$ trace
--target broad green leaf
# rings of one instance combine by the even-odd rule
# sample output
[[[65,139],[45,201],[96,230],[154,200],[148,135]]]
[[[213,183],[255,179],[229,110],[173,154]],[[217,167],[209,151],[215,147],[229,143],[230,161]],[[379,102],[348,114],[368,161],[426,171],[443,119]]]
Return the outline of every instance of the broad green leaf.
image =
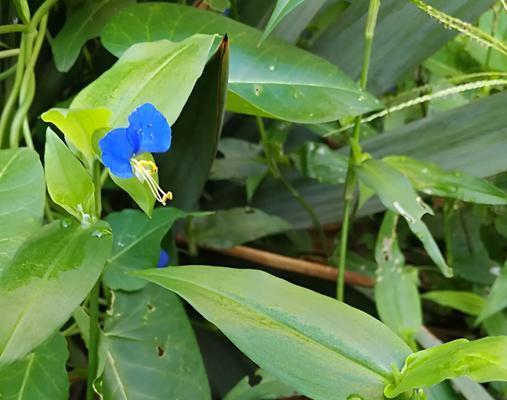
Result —
[[[123,211],[109,214],[106,219],[112,228],[113,236],[113,249],[104,269],[104,281],[111,289],[132,290],[138,290],[146,286],[146,281],[126,274],[129,271],[144,268],[151,268],[156,266],[160,255],[161,241],[176,220],[185,217],[186,213],[178,209],[172,208],[156,208],[151,218],[138,211],[128,209]]]
[[[468,105],[416,121],[361,142],[364,150],[379,159],[393,154],[402,154],[412,158],[436,164],[446,170],[458,170],[465,174],[480,177],[489,177],[507,170],[507,142],[505,138],[505,127],[507,123],[507,116],[502,107],[507,101],[507,92],[505,91],[472,102]],[[318,215],[322,224],[334,223],[341,217],[343,208],[343,187],[339,187],[323,185],[295,174],[285,176],[314,209]],[[254,206],[274,215],[278,215],[291,223],[294,227],[305,229],[314,225],[308,215],[279,182],[266,180],[255,196]],[[358,211],[358,217],[381,211],[384,207],[379,201],[371,201]],[[215,195],[213,203],[222,208],[225,199]],[[451,2],[461,4],[462,0],[456,1]],[[347,149],[343,149],[343,154],[347,154]],[[227,192],[227,200],[232,193]]]
[[[57,333],[22,359],[14,363],[0,368],[0,398],[4,400],[67,400],[69,395],[69,383],[66,368],[66,364],[68,356],[67,344],[65,338],[61,335]]]
[[[267,166],[260,155],[262,148],[260,145],[250,142],[235,138],[223,138],[218,145],[218,150],[223,156],[223,158],[218,158],[214,160],[211,171],[210,179],[214,180],[227,179],[236,179],[243,180],[249,177],[254,177],[263,175],[267,170]]]
[[[405,259],[399,247],[396,232],[398,219],[398,215],[391,211],[387,211],[379,232],[375,249],[375,257],[378,267],[376,272],[377,276],[374,289],[375,303],[381,320],[409,344],[413,343],[415,334],[420,328],[422,324],[422,313],[419,295],[416,283],[418,276],[405,267]]]
[[[43,121],[54,124],[65,136],[68,141],[80,151],[88,157],[94,156],[93,139],[93,135],[97,130],[110,127],[111,111],[100,106],[96,108],[90,108],[69,110],[60,108],[53,108],[40,115]]]
[[[46,139],[44,160],[45,162],[45,173],[48,192],[54,202],[59,205],[83,223],[88,223],[92,222],[96,219],[95,200],[95,188],[90,175],[78,159],[49,127],[46,132]]]
[[[243,352],[262,368],[307,397],[325,400],[345,399],[353,393],[370,400],[382,400],[384,386],[391,380],[391,365],[400,366],[411,351],[400,338],[374,318],[341,302],[292,284],[263,272],[255,270],[244,270],[206,266],[190,266],[135,272],[140,276],[179,294],[207,319],[214,324]],[[375,340],[371,339],[374,331]]]
[[[368,82],[368,87],[375,93],[384,93],[394,86],[406,75],[434,53],[457,34],[457,31],[447,29],[409,2],[402,0],[383,0],[381,6],[375,31]],[[354,0],[349,6],[317,40],[312,47],[313,51],[334,63],[355,79],[359,79],[363,56],[364,41],[357,39],[363,37],[369,1],[365,0]],[[473,21],[494,4],[496,0],[433,0],[431,5],[453,16],[466,21]],[[390,154],[406,154],[393,152]]]
[[[422,243],[425,249],[436,265],[446,277],[452,277],[452,271],[445,261],[436,243],[427,227],[421,219],[425,213],[433,213],[430,207],[425,204],[415,191],[411,184],[405,176],[395,169],[382,161],[373,159],[369,159],[354,168],[361,182],[375,191],[386,208],[399,214],[407,221],[409,227]]]
[[[296,8],[304,2],[304,0],[277,0],[277,2],[269,20],[263,33],[261,38],[261,42],[263,42],[283,19],[286,16]]]
[[[152,103],[162,112],[171,125],[176,121],[206,63],[215,36],[209,35],[196,35],[178,43],[174,43],[168,40],[161,40],[154,42],[136,44],[129,48],[113,66],[80,92],[71,103],[71,109],[106,107],[112,112],[110,126],[115,128],[128,125],[128,115],[137,107],[147,102]]]
[[[37,153],[29,148],[0,150],[0,274],[24,240],[42,224],[45,195],[44,172]]]
[[[107,315],[100,350],[104,363],[102,379],[102,395],[105,400],[175,399],[186,400],[210,400],[211,396],[203,363],[195,337],[184,310],[177,296],[152,284],[139,291],[128,293],[119,291],[114,293],[114,301],[111,308],[111,312]]]
[[[408,177],[416,190],[421,191],[429,195],[448,197],[458,199],[469,202],[481,204],[502,205],[507,204],[507,193],[485,180],[464,174],[458,171],[446,171],[442,169],[435,164],[421,161],[403,156],[390,156],[383,159],[384,162],[395,168]]]
[[[296,394],[295,393],[294,389],[281,382],[271,374],[266,371],[260,369],[255,372],[256,381],[254,385],[250,385],[250,379],[248,376],[240,380],[226,395],[223,400],[275,400],[281,398],[289,398]]]
[[[90,39],[98,36],[109,19],[116,14],[119,10],[128,5],[134,3],[134,0],[91,0],[81,3],[75,9],[71,9],[67,14],[67,18],[63,27],[51,42],[55,64],[58,70],[62,72],[67,72],[72,66],[78,57],[82,46]]]
[[[344,116],[360,114],[379,107],[380,103],[371,96],[360,91],[357,85],[333,65],[307,52],[274,39],[267,39],[261,48],[257,47],[262,35],[260,31],[220,15],[177,4],[145,3],[126,8],[110,21],[102,33],[101,40],[105,47],[114,54],[118,56],[134,43],[164,39],[179,41],[197,33],[218,34],[228,34],[231,44],[231,61],[229,79],[229,91],[227,108],[231,111],[275,118],[304,123],[312,123],[334,121]]]
[[[235,208],[227,210],[218,211],[208,216],[194,220],[192,226],[191,234],[194,241],[198,244],[207,247],[225,249],[261,238],[262,237],[284,232],[290,230],[291,226],[285,221],[275,216],[268,215],[260,210],[249,208]]]
[[[196,209],[197,203],[209,175],[216,151],[222,127],[227,89],[227,83],[229,56],[228,41],[223,39],[218,48],[205,67],[203,73],[197,81],[180,116],[173,127],[172,141],[172,149],[168,154],[157,156],[157,163],[159,167],[160,181],[164,187],[173,191],[174,195],[172,205],[187,210]]]
[[[408,356],[397,382],[388,385],[385,390],[386,397],[391,398],[415,388],[431,386],[446,379],[466,376],[478,382],[501,381],[507,381],[507,336],[495,336],[472,341],[465,339],[459,339],[429,349],[423,350]]]
[[[487,296],[484,307],[481,311],[477,319],[478,323],[507,307],[507,262],[502,269],[500,274],[495,281],[488,296]]]
[[[306,142],[299,151],[291,156],[297,169],[306,177],[312,178],[322,183],[335,184],[344,183],[348,166],[348,158],[345,156],[332,150],[325,144],[314,142]]]
[[[484,298],[472,292],[444,290],[446,291],[433,291],[425,293],[421,296],[423,299],[432,301],[442,306],[449,307],[470,315],[478,315],[484,306],[485,302]]]
[[[100,222],[85,228],[67,219],[46,225],[28,239],[17,252],[15,258],[6,267],[0,277],[0,308],[2,312],[2,322],[0,326],[0,365],[8,364],[19,359],[31,351],[50,336],[65,323],[75,309],[85,298],[101,274],[103,266],[110,252],[111,246],[111,233],[107,224]]]

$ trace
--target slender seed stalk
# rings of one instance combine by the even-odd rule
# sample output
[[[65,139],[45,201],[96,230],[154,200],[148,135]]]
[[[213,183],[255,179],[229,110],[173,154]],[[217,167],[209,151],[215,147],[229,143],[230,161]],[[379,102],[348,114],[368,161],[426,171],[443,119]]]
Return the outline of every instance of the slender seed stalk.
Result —
[[[343,218],[340,235],[340,244],[335,247],[332,258],[333,264],[339,251],[337,290],[337,299],[342,302],[344,298],[345,271],[346,257],[348,242],[348,237],[352,206],[357,178],[353,167],[361,162],[362,152],[359,144],[360,138],[361,117],[359,115],[355,120],[353,136],[350,142],[351,148],[349,156],[349,161],[345,184]],[[380,0],[370,0],[369,4],[366,28],[365,29],[365,42],[360,80],[359,84],[362,90],[366,90],[374,33],[380,5]]]
[[[101,279],[99,278],[90,293],[89,302],[90,327],[89,332],[89,349],[87,381],[86,400],[94,400],[94,394],[93,383],[95,378],[98,365],[98,353],[99,331],[99,301],[100,285]]]

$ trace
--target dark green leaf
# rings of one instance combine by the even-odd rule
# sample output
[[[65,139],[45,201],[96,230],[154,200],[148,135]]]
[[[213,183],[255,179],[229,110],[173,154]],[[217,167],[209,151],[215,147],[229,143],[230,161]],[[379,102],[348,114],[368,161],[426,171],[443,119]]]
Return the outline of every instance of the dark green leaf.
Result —
[[[465,339],[460,339],[418,352],[408,356],[397,382],[387,386],[385,390],[386,397],[391,398],[415,388],[431,386],[444,380],[462,376],[466,376],[478,382],[501,381],[507,381],[507,337],[503,336],[489,337],[473,341]]]
[[[125,6],[136,2],[133,0],[90,0],[80,3],[79,7],[71,10],[63,27],[51,43],[55,64],[58,70],[62,72],[66,72],[71,68],[78,56],[82,46],[90,39],[98,36],[109,19]]]
[[[416,190],[421,191],[429,195],[442,196],[480,204],[502,205],[507,203],[507,193],[485,180],[456,171],[446,171],[442,169],[435,164],[421,161],[404,156],[389,156],[382,160],[398,170],[410,179]]]
[[[248,376],[240,380],[228,393],[223,400],[275,400],[281,398],[294,396],[295,390],[281,382],[267,371],[261,370],[257,370],[255,373],[255,378],[256,380],[254,385],[250,385],[250,379]]]
[[[6,266],[0,278],[0,308],[2,312],[2,322],[0,326],[0,365],[16,361],[31,351],[57,330],[70,316],[75,309],[84,299],[100,276],[104,264],[110,253],[112,239],[109,227],[104,221],[85,228],[68,220],[62,220],[45,226],[27,240],[18,251],[11,263]]]
[[[114,300],[110,313],[107,317],[101,342],[101,356],[105,362],[102,378],[102,394],[105,400],[175,399],[186,400],[210,400],[211,396],[201,356],[192,329],[179,300],[175,295],[154,285],[150,284],[143,289],[133,293],[114,292]]]
[[[284,232],[290,230],[291,226],[285,221],[275,216],[271,216],[259,210],[250,208],[235,208],[227,210],[218,211],[209,216],[197,219],[193,221],[192,230],[192,239],[200,245],[213,248],[228,248],[258,239],[262,237]]]
[[[296,8],[304,2],[304,0],[277,0],[276,5],[266,26],[261,38],[261,42],[263,42],[283,19]]]
[[[139,211],[131,210],[108,214],[107,220],[113,230],[113,247],[111,255],[107,262],[104,273],[104,281],[111,289],[132,290],[137,290],[147,285],[146,281],[125,274],[129,271],[144,268],[151,268],[156,266],[160,255],[160,242],[177,219],[185,217],[187,213],[175,208],[156,208],[151,219]]]
[[[25,149],[0,150],[0,274],[21,244],[42,222],[45,195],[44,172],[37,153],[33,150]]]
[[[267,166],[260,156],[262,149],[261,145],[234,138],[224,138],[219,142],[218,151],[223,154],[223,158],[219,158],[215,159],[212,166],[210,179],[216,180],[225,179],[238,179],[242,180],[248,177],[263,175],[267,170]]]
[[[94,221],[96,217],[95,204],[95,188],[90,175],[81,163],[65,144],[49,127],[46,132],[46,139],[44,160],[45,162],[45,173],[48,192],[55,203],[61,206],[72,215],[84,223],[89,223]]]
[[[432,301],[442,306],[449,307],[470,315],[478,315],[485,304],[484,298],[472,292],[458,291],[452,291],[434,291],[428,292],[422,295],[422,298],[428,300]]]
[[[224,39],[216,52],[206,66],[201,76],[197,81],[181,114],[173,127],[172,150],[166,155],[160,155],[157,159],[162,184],[174,192],[173,206],[188,210],[195,209],[199,197],[208,178],[215,155],[222,127],[227,89],[227,83],[229,56],[228,41]]]
[[[161,4],[146,3],[126,8],[110,21],[102,33],[101,39],[106,48],[116,55],[120,55],[132,44],[150,40],[166,39],[178,41],[197,33],[228,34],[232,44],[228,102],[228,109],[232,111],[305,123],[334,121],[344,116],[360,114],[381,106],[373,97],[360,91],[358,86],[331,64],[311,54],[273,39],[268,39],[260,48],[256,47],[261,37],[261,32],[223,16],[189,7],[175,4]]]
[[[200,266],[193,266],[143,271],[135,273],[181,295],[206,318],[220,328],[239,348],[261,367],[302,394],[316,399],[329,400],[344,399],[354,393],[371,400],[383,400],[383,388],[390,381],[392,364],[399,366],[410,353],[409,349],[399,337],[374,318],[341,302],[303,288],[299,287],[260,271]],[[372,331],[376,337],[372,341]]]
[[[56,334],[38,347],[31,353],[22,359],[12,364],[0,368],[0,398],[6,400],[67,400],[69,395],[69,383],[66,368],[68,353],[66,341],[62,335]]]

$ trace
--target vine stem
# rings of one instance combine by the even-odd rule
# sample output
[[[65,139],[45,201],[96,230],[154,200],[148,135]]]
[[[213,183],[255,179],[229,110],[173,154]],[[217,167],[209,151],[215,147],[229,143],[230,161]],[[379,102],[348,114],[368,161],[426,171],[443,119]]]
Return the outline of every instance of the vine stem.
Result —
[[[353,202],[357,178],[353,167],[361,162],[362,152],[359,144],[360,138],[361,116],[357,116],[355,120],[353,136],[350,141],[351,148],[349,156],[349,160],[345,184],[344,198],[343,219],[340,234],[340,240],[339,245],[336,245],[332,256],[333,263],[339,255],[338,268],[337,291],[337,299],[342,302],[344,298],[345,273],[346,257],[348,244],[349,228],[351,217],[352,202]],[[365,43],[363,56],[363,60],[359,84],[362,90],[366,90],[374,33],[380,5],[380,0],[370,0],[369,5],[365,30]]]
[[[90,317],[89,336],[88,369],[87,374],[87,379],[86,400],[94,400],[94,394],[93,383],[95,378],[98,365],[98,355],[99,333],[99,296],[101,279],[99,278],[90,293],[89,302],[89,313]]]

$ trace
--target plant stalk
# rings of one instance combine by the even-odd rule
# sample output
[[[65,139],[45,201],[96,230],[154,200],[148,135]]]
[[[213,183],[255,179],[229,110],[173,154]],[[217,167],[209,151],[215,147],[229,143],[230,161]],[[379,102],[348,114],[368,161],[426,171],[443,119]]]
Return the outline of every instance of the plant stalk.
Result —
[[[93,383],[96,375],[98,364],[99,325],[99,301],[100,283],[101,279],[99,278],[90,293],[89,302],[89,313],[90,317],[89,336],[88,363],[87,383],[86,394],[86,400],[94,400],[94,394]]]
[[[360,138],[361,116],[357,116],[355,120],[353,135],[350,141],[351,150],[350,150],[348,167],[345,184],[343,216],[342,224],[340,234],[340,244],[336,245],[332,257],[333,264],[335,262],[338,250],[339,252],[337,288],[337,298],[340,302],[344,300],[345,270],[351,212],[357,178],[353,167],[361,162],[362,154],[359,142]],[[363,61],[359,84],[362,90],[366,90],[374,33],[380,5],[380,0],[370,0],[365,31],[365,43],[363,57]]]

